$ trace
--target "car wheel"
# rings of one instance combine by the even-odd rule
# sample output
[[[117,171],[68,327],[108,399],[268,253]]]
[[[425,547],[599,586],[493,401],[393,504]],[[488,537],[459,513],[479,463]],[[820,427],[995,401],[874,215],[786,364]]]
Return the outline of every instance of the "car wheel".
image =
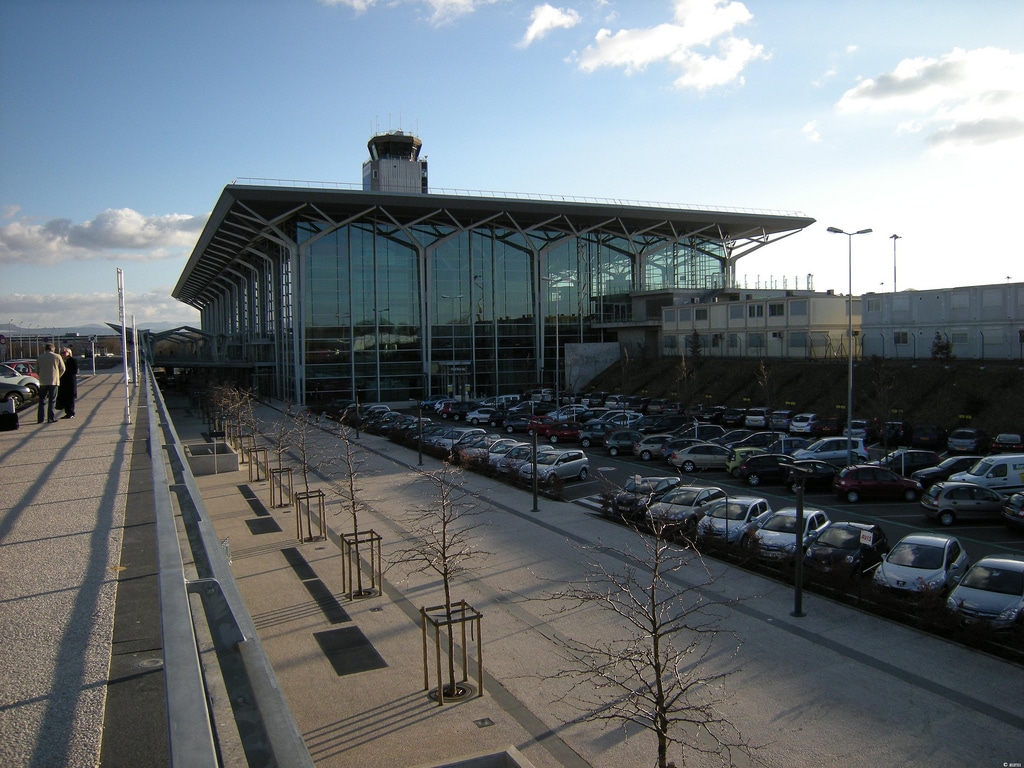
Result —
[[[860,498],[860,494],[855,490],[851,490],[847,492],[846,497],[847,501],[852,503],[856,503]]]
[[[39,395],[39,391],[38,387],[27,383],[26,387],[27,386],[30,391],[30,396],[34,399],[38,399]]]
[[[938,519],[941,524],[945,526],[951,526],[955,521],[955,514],[950,510],[944,510],[939,514]]]
[[[476,426],[478,426],[479,422],[479,420],[475,418],[474,418],[470,420],[471,425]]]
[[[683,462],[681,467],[685,472],[690,473],[694,472],[696,470],[696,466],[692,460],[687,460]]]
[[[10,392],[4,402],[8,402],[13,403],[16,410],[21,406],[23,402],[23,398],[19,393],[15,392]]]
[[[912,489],[907,489],[904,495],[904,500],[910,502],[914,502],[917,498],[917,492]]]
[[[732,470],[731,469],[730,475],[735,479],[739,479],[740,477],[740,472],[739,467],[737,467]]]
[[[652,457],[652,453],[648,450],[643,450],[640,455],[641,460],[646,461],[651,461]]]
[[[516,430],[511,426],[507,426],[506,425],[505,430],[508,434],[512,434]]]
[[[619,454],[619,450],[616,446],[611,446],[609,449],[609,455],[613,457],[617,456]]]
[[[588,469],[585,467],[580,470],[578,476],[578,480],[582,481],[586,480],[588,476]]]
[[[557,444],[558,440],[557,436],[555,435],[550,435],[549,438],[550,443],[554,445],[555,444]]]
[[[591,440],[588,438],[583,438],[582,440],[581,438],[581,443],[582,447],[587,448],[591,446]]]
[[[758,474],[749,474],[747,480],[748,484],[752,486],[756,486],[760,484],[760,478]]]
[[[453,421],[457,421],[456,422],[460,420],[460,415],[458,414],[454,414],[452,418],[453,418]]]

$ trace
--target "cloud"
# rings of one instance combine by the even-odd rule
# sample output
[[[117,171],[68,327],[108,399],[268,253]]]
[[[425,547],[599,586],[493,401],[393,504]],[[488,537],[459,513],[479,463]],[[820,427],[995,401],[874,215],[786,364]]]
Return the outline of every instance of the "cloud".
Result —
[[[67,219],[54,219],[39,225],[20,218],[0,226],[0,264],[22,264],[49,265],[72,261],[106,260],[151,261],[180,257],[184,251],[193,247],[205,223],[205,218],[178,214],[146,217],[130,208],[105,210],[89,221],[78,225]]]
[[[648,28],[624,29],[614,33],[607,29],[598,31],[593,45],[587,47],[579,57],[580,70],[591,72],[601,67],[622,67],[629,74],[642,71],[654,62],[666,62],[683,73],[673,82],[677,89],[691,88],[701,91],[732,82],[743,83],[742,71],[753,61],[768,58],[762,46],[732,35],[734,28],[750,21],[753,17],[742,3],[729,0],[675,0],[674,21]]]
[[[988,144],[1024,137],[1024,55],[994,48],[967,50],[958,48],[939,58],[912,58],[901,61],[893,71],[862,81],[842,95],[835,108],[842,114],[871,113],[908,113],[912,116],[898,124],[901,131],[924,134],[930,146],[958,146]]]
[[[0,314],[13,320],[15,326],[27,328],[20,318],[31,318],[34,328],[73,329],[85,326],[119,322],[119,309],[117,293],[113,290],[108,293],[32,294],[12,294],[0,298]],[[172,298],[170,286],[141,293],[125,292],[126,322],[130,323],[133,315],[137,327],[145,328],[152,324],[200,324],[198,311]]]
[[[567,29],[573,27],[581,21],[581,15],[573,9],[560,9],[547,4],[534,7],[531,16],[531,22],[518,46],[525,48],[533,42],[542,38],[551,30],[560,28]]]
[[[818,128],[818,124],[817,120],[811,120],[802,127],[802,133],[809,142],[814,143],[821,143],[821,137]]]

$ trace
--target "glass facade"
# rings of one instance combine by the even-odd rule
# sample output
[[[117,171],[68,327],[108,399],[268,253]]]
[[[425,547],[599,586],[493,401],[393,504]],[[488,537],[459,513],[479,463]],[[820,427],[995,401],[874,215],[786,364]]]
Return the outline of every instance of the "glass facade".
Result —
[[[601,341],[600,325],[631,321],[631,292],[721,283],[723,271],[721,249],[705,243],[702,249],[654,240],[644,242],[603,234],[571,236],[562,229],[440,226],[436,223],[400,226],[389,220],[367,218],[334,227],[313,220],[297,223],[296,239],[304,259],[303,319],[306,393],[308,405],[349,398],[355,390],[361,402],[407,400],[431,393],[473,397],[522,391],[537,386],[552,386],[566,343]]]

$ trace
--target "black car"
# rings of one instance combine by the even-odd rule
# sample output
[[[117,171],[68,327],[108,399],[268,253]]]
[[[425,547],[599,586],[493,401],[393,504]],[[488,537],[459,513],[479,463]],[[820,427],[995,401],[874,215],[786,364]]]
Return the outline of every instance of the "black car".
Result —
[[[581,432],[580,439],[582,447],[587,448],[594,444],[603,445],[604,437],[609,433],[619,429],[618,425],[599,421],[592,421],[584,425]]]
[[[796,491],[799,480],[803,482],[805,490],[827,490],[831,491],[837,468],[834,464],[816,459],[806,459],[792,462],[787,472],[786,483],[794,493]]]
[[[905,477],[909,477],[917,470],[938,465],[943,460],[935,451],[912,449],[907,449],[898,449],[891,452],[879,460],[870,462],[873,465],[887,468]]]
[[[948,458],[933,466],[917,470],[911,473],[912,478],[919,481],[922,485],[926,489],[935,483],[948,480],[951,475],[955,473],[968,471],[982,457],[973,455],[957,455]]]
[[[819,535],[807,548],[803,563],[805,577],[810,580],[833,577],[848,578],[860,577],[877,566],[883,556],[890,549],[886,535],[880,525],[850,522],[834,522]]]
[[[606,491],[601,494],[602,515],[613,519],[638,520],[645,518],[647,508],[667,492],[681,483],[682,478],[677,475],[670,476],[635,476],[630,478],[619,491]]]
[[[755,486],[765,483],[781,483],[787,480],[791,467],[794,462],[793,457],[785,454],[773,454],[762,453],[751,455],[745,459],[738,469],[738,475],[739,479],[746,481],[748,485]]]
[[[945,447],[948,439],[948,431],[941,427],[936,425],[919,425],[912,427],[910,443],[912,448],[929,449],[936,451],[940,451]]]
[[[728,408],[721,414],[720,423],[726,427],[740,427],[743,425],[747,409],[743,408]]]

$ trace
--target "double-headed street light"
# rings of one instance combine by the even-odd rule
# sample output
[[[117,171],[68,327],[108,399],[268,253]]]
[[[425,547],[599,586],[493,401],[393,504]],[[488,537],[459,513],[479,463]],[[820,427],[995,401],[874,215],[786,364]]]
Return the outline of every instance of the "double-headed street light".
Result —
[[[848,297],[848,376],[847,399],[847,466],[853,464],[852,436],[853,394],[854,340],[853,342],[852,305],[853,298],[852,289],[852,237],[859,235],[871,233],[873,230],[869,228],[853,232],[847,232],[835,227],[828,227],[826,232],[845,235],[848,239],[848,278],[849,282]]]

